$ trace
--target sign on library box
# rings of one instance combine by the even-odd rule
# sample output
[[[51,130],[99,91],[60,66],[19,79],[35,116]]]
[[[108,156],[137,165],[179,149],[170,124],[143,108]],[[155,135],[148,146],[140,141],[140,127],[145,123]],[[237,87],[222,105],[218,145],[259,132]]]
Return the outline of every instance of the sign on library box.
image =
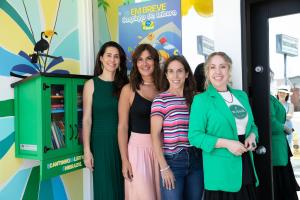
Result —
[[[46,160],[42,160],[41,163],[41,171],[40,176],[41,174],[40,180],[44,180],[67,173],[83,168],[84,168],[84,162],[82,152],[78,152],[70,155],[64,156],[57,158]]]

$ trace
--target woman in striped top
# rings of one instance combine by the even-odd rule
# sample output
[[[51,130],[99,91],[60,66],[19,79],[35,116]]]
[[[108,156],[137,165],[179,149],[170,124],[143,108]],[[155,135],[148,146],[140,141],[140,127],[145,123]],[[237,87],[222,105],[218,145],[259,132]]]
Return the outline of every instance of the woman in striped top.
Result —
[[[158,95],[153,101],[151,109],[151,133],[154,150],[160,166],[161,178],[161,193],[162,199],[170,199],[175,200],[179,199],[200,200],[202,196],[203,186],[203,173],[201,151],[191,146],[188,140],[189,112],[191,102],[195,93],[195,81],[189,65],[185,58],[182,56],[173,56],[166,61],[163,72],[162,85],[163,92]]]

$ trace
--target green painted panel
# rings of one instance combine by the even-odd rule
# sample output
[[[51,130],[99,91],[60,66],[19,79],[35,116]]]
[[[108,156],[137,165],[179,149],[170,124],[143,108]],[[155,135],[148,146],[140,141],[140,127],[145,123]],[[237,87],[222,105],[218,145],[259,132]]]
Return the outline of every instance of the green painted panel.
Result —
[[[24,158],[30,158],[35,157],[36,159],[40,159],[42,155],[42,114],[41,107],[38,105],[41,104],[41,79],[42,78],[38,77],[24,82],[16,86],[14,90],[15,94],[15,112],[16,120],[15,118],[16,142],[16,153],[17,157]]]
[[[28,181],[25,190],[24,194],[22,199],[24,200],[28,199],[29,200],[36,200],[38,199],[39,183],[39,179],[40,167],[38,166],[33,168],[32,169],[32,170]]]
[[[14,116],[14,99],[8,99],[10,100],[0,101],[0,117],[13,116]]]

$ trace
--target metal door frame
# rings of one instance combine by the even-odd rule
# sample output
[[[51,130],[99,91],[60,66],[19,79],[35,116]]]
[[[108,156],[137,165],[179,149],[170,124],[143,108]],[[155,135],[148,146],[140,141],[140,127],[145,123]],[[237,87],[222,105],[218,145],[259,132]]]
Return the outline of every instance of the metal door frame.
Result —
[[[273,180],[272,176],[271,153],[271,136],[269,99],[270,91],[270,79],[269,56],[269,34],[268,19],[274,17],[298,13],[300,12],[300,0],[242,0],[241,3],[242,51],[242,77],[243,89],[248,92],[256,124],[258,126],[259,134],[259,145],[264,145],[268,152],[264,155],[255,155],[255,161],[256,167],[260,181],[260,185],[258,188],[258,197],[263,200],[268,199],[273,199]]]

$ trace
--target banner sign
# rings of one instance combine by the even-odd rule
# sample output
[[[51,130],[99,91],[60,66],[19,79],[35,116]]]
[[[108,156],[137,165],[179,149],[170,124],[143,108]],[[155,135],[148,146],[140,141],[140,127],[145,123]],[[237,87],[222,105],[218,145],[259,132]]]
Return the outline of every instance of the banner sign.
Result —
[[[83,153],[82,152],[78,152],[70,155],[70,154],[66,156],[58,157],[52,159],[46,160],[42,160],[41,163],[40,180],[44,180],[67,173],[80,169],[84,167],[83,157]]]
[[[154,0],[146,2],[129,4],[119,7],[119,42],[124,49],[126,53],[129,63],[131,62],[131,56],[137,45],[144,43],[148,43],[158,50],[161,58],[161,62],[163,62],[172,55],[177,55],[182,53],[181,18],[180,0]],[[127,68],[131,69],[131,63]]]

